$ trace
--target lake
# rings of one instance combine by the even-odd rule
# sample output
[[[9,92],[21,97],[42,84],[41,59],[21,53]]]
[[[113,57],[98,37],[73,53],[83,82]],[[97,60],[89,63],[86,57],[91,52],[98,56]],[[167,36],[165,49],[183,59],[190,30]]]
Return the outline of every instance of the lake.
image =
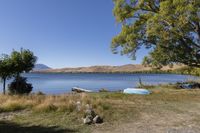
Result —
[[[135,87],[138,85],[139,79],[140,77],[144,84],[149,84],[153,85],[157,84],[182,82],[182,81],[199,79],[199,77],[192,76],[188,75],[166,74],[40,74],[33,73],[29,74],[24,74],[23,76],[27,77],[29,82],[33,84],[33,92],[36,92],[41,91],[48,94],[58,94],[63,93],[70,92],[72,87],[76,86],[97,91],[102,88],[106,88],[112,91],[118,90],[122,90],[129,87]],[[0,87],[1,89],[2,92],[2,83]]]

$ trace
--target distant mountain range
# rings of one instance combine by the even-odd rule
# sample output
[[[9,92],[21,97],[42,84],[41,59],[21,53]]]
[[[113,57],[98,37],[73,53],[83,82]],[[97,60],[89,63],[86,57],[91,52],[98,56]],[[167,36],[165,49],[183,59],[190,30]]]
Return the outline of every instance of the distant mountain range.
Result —
[[[128,65],[116,66],[97,66],[83,67],[71,68],[67,67],[69,68],[53,69],[42,69],[36,70],[33,72],[50,73],[112,73],[129,72],[134,72],[147,71],[152,70],[152,68],[143,66],[144,65],[136,64],[126,64]],[[179,66],[177,65],[172,68],[167,67],[163,67],[162,70],[170,70],[180,68],[183,66]]]
[[[36,64],[33,70],[34,71],[40,71],[52,69],[46,65],[42,64]]]

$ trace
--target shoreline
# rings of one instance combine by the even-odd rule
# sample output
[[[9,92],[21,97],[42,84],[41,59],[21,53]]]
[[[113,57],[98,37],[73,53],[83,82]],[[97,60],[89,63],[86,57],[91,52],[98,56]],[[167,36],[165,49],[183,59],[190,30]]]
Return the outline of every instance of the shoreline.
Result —
[[[187,75],[191,75],[189,74],[185,74],[180,72],[168,71],[143,71],[127,72],[53,72],[37,71],[33,71],[35,72],[31,72],[29,73],[38,74],[178,74]]]

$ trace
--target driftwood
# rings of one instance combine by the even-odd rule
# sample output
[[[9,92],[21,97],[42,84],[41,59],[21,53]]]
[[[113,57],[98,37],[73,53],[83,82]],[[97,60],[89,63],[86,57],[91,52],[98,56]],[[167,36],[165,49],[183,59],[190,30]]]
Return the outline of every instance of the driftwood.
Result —
[[[92,90],[89,90],[77,87],[73,87],[72,90],[74,92],[80,93],[87,92],[92,92]]]

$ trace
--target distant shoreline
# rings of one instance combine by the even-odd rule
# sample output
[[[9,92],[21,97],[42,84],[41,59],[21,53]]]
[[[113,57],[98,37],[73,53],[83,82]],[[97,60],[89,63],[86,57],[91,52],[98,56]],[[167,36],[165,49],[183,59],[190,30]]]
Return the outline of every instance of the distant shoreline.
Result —
[[[49,72],[39,71],[35,71],[30,73],[41,74],[176,74],[187,75],[191,75],[189,74],[179,72],[171,71],[143,71],[127,72]]]

